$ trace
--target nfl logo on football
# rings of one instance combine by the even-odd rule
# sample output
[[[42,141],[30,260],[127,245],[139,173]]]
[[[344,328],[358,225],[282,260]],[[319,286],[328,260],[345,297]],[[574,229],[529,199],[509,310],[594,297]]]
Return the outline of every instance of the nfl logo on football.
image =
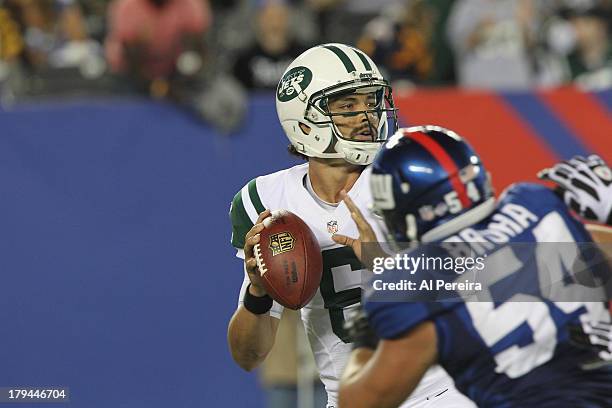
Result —
[[[330,234],[334,234],[338,232],[338,225],[337,221],[333,220],[328,222],[327,223],[327,229]]]
[[[270,238],[269,249],[271,249],[273,253],[273,256],[286,252],[293,250],[295,241],[291,233],[287,232],[281,232],[271,235]]]

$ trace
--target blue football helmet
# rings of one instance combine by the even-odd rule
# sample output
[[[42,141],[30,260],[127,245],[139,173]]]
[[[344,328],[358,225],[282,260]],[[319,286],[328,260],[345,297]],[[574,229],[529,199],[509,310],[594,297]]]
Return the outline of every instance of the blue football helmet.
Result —
[[[407,128],[400,128],[383,146],[373,161],[371,183],[374,212],[383,217],[391,241],[396,243],[405,242],[430,242],[439,240],[481,220],[490,214],[494,209],[495,201],[489,175],[483,165],[480,158],[466,141],[453,131],[437,126],[419,126]]]

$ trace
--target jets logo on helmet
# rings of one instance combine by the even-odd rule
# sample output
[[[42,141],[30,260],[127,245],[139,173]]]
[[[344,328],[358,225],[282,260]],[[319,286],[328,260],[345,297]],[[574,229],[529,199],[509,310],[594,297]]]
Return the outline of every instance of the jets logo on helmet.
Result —
[[[328,158],[341,158],[353,164],[366,165],[372,162],[376,153],[387,138],[389,126],[388,121],[392,122],[393,129],[397,129],[397,117],[390,85],[382,76],[375,63],[363,52],[355,48],[342,44],[324,44],[310,49],[298,56],[287,69],[278,85],[276,103],[279,119],[288,138],[297,151],[309,157]],[[365,108],[341,112],[330,109],[330,102],[346,96],[366,96],[368,100]],[[354,125],[347,125],[346,121],[358,116],[362,130],[345,131],[347,127],[358,127]],[[343,125],[345,130],[341,131]]]
[[[284,74],[278,86],[277,95],[278,101],[287,102],[298,96],[298,94],[308,87],[312,80],[312,72],[306,67],[301,66],[293,68]]]

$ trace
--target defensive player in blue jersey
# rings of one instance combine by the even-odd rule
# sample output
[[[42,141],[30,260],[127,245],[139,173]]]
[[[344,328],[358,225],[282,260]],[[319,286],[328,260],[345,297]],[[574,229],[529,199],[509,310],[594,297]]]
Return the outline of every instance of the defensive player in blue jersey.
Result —
[[[528,274],[528,280],[516,278],[514,285],[506,285],[502,296],[484,302],[454,301],[421,302],[407,301],[381,301],[380,292],[369,290],[364,301],[365,316],[353,320],[350,331],[355,338],[354,349],[341,382],[339,407],[395,407],[411,393],[428,367],[439,363],[452,376],[458,389],[482,407],[612,407],[612,371],[607,363],[611,356],[610,315],[605,304],[605,287],[591,288],[594,301],[553,301],[539,287],[539,269],[521,264],[522,259],[518,255],[498,264],[493,275],[508,278],[520,273]],[[584,225],[572,216],[563,200],[551,190],[538,184],[518,183],[511,186],[496,200],[493,195],[489,177],[479,157],[459,135],[441,127],[425,126],[399,130],[383,147],[374,161],[371,182],[375,208],[383,216],[391,241],[427,243],[438,242],[463,242],[476,252],[485,250],[489,258],[502,251],[514,251],[513,243],[570,242],[593,242]],[[555,167],[542,174],[565,188],[566,201],[584,215],[604,222],[610,220],[611,181],[610,170],[600,159],[592,157],[562,164],[568,168]],[[376,241],[370,227],[350,198],[344,197],[360,232],[359,238],[336,236],[334,241],[353,247],[362,258],[361,243]],[[569,298],[580,298],[586,287],[566,281],[560,289]],[[561,277],[561,261],[546,257],[548,272],[559,264],[557,272]],[[577,176],[586,178],[588,186],[575,182]],[[611,269],[601,261],[598,266],[606,273]],[[494,292],[496,282],[489,281],[488,291]]]

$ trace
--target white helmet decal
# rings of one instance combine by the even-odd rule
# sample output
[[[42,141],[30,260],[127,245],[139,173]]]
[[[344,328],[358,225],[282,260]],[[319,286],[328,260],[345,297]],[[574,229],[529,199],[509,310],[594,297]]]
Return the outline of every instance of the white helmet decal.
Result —
[[[312,81],[312,72],[307,67],[299,66],[293,68],[285,73],[279,83],[277,91],[277,98],[283,102],[287,102],[298,96]]]

